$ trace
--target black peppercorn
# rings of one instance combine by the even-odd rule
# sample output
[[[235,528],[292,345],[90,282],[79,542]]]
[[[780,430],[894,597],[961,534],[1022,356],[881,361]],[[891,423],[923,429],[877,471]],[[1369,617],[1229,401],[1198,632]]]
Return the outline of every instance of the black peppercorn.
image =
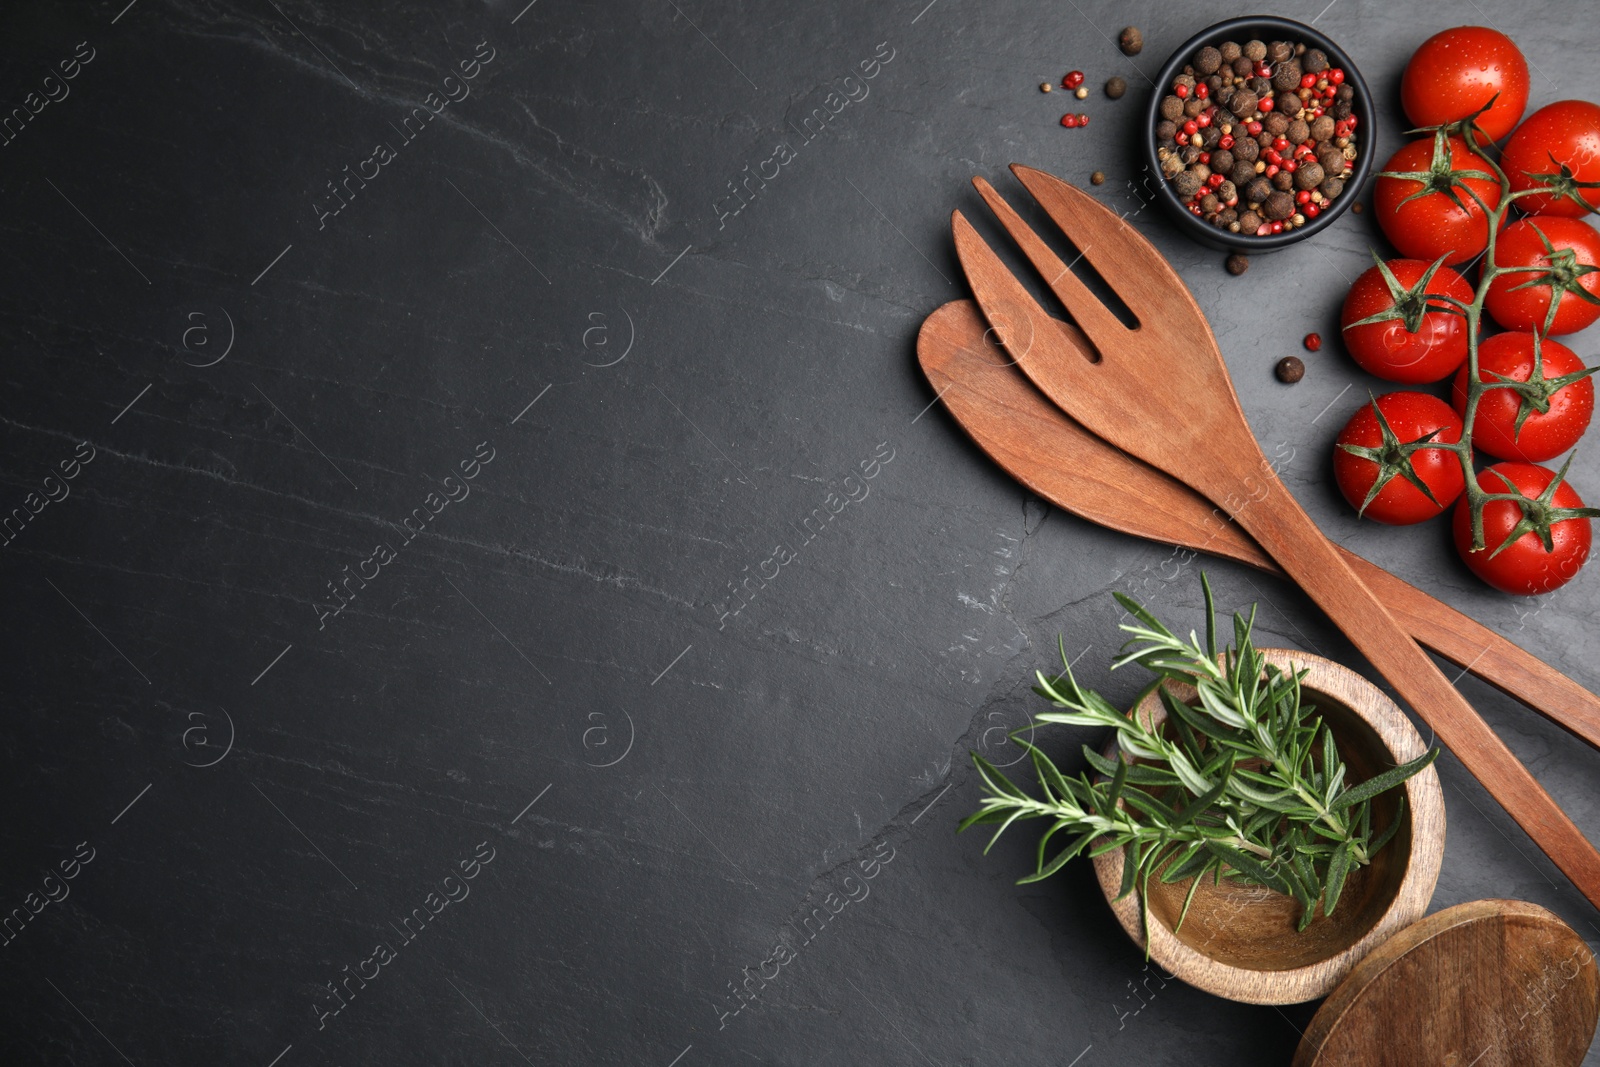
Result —
[[[1258,142],[1252,138],[1246,136],[1241,138],[1236,137],[1234,148],[1232,149],[1235,159],[1247,163],[1254,163],[1260,154],[1260,147]]]
[[[1266,58],[1267,50],[1265,43],[1259,40],[1249,40],[1242,48],[1242,56],[1254,62],[1259,62]]]
[[[1232,172],[1235,162],[1232,151],[1218,148],[1211,152],[1210,165],[1215,173],[1228,175]]]
[[[1252,164],[1242,161],[1236,161],[1228,177],[1235,187],[1241,189],[1247,186],[1257,176]]]
[[[1173,181],[1174,187],[1180,198],[1185,201],[1190,200],[1199,190],[1204,181],[1191,169],[1181,172]]]
[[[1223,62],[1231,64],[1241,57],[1241,46],[1236,42],[1228,41],[1219,46],[1220,55]]]
[[[1156,134],[1158,141],[1165,142],[1170,142],[1175,139],[1177,132],[1177,126],[1175,122],[1164,118],[1156,127]]]
[[[1290,118],[1278,111],[1273,111],[1267,115],[1263,122],[1264,129],[1274,137],[1283,136],[1287,130],[1290,122]]]
[[[1274,41],[1267,48],[1267,59],[1274,64],[1282,64],[1294,55],[1293,46],[1287,42],[1281,41]]]
[[[1329,68],[1329,60],[1325,53],[1319,49],[1312,48],[1307,50],[1304,54],[1301,61],[1306,72],[1319,74]]]
[[[1323,182],[1325,175],[1322,167],[1314,162],[1302,163],[1294,174],[1294,184],[1298,190],[1311,190],[1316,188]]]
[[[1294,119],[1288,126],[1284,135],[1292,146],[1301,144],[1310,138],[1310,128],[1308,123],[1300,119]]]
[[[1298,61],[1292,59],[1288,59],[1279,63],[1272,77],[1272,84],[1275,90],[1282,92],[1293,92],[1299,89],[1299,85],[1301,78],[1301,70]]]
[[[1139,27],[1129,26],[1123,29],[1119,35],[1119,46],[1124,54],[1131,56],[1139,54],[1143,47],[1143,37]]]
[[[1294,356],[1288,356],[1279,361],[1275,368],[1275,374],[1279,381],[1288,384],[1293,384],[1304,378],[1305,366],[1302,360]]]
[[[1269,220],[1280,221],[1294,215],[1295,205],[1294,197],[1285,191],[1277,190],[1267,197],[1264,203],[1264,213]]]
[[[1200,49],[1195,58],[1194,65],[1197,71],[1203,74],[1208,75],[1215,73],[1221,64],[1221,52],[1216,48],[1208,45]]]
[[[1098,186],[1105,182],[1105,174],[1101,171],[1096,171],[1092,173],[1090,178],[1091,184]]]
[[[1232,61],[1232,68],[1236,77],[1242,79],[1250,77],[1253,72],[1254,67],[1250,60],[1241,55]]]
[[[1344,187],[1344,181],[1337,177],[1327,178],[1318,186],[1318,190],[1324,198],[1331,201],[1335,199],[1342,194]]]
[[[1252,204],[1259,204],[1264,202],[1273,192],[1271,181],[1264,176],[1256,175],[1246,184],[1245,199]]]
[[[1249,269],[1249,257],[1241,253],[1232,253],[1226,258],[1225,265],[1227,272],[1236,276],[1241,275]],[[1243,221],[1243,215],[1239,221]]]
[[[1282,191],[1286,193],[1290,191],[1294,188],[1293,182],[1294,176],[1291,172],[1280,170],[1277,174],[1272,177],[1271,181],[1275,189]]]
[[[1252,235],[1256,234],[1263,223],[1263,219],[1254,210],[1247,210],[1240,214],[1239,221],[1241,228],[1241,232]]]
[[[1247,117],[1257,110],[1259,103],[1258,95],[1253,91],[1248,89],[1240,89],[1235,92],[1229,103],[1229,110],[1239,117]]]
[[[1106,96],[1111,99],[1119,99],[1126,93],[1126,81],[1120,76],[1113,76],[1107,80],[1104,91]]]
[[[1169,95],[1163,98],[1160,107],[1160,113],[1164,119],[1176,121],[1184,117],[1184,101],[1175,95]]]

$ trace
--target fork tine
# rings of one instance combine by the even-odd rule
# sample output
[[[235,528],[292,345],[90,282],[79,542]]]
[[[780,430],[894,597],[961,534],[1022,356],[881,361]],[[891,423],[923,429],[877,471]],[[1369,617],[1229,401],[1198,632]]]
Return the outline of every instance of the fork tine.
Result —
[[[985,317],[997,332],[1006,350],[1027,375],[1068,414],[1073,414],[1073,407],[1062,403],[1063,397],[1080,397],[1092,405],[1094,392],[1089,383],[1094,376],[1085,373],[1093,368],[1091,352],[1079,348],[1085,359],[1058,358],[1067,342],[1076,340],[1063,332],[1060,321],[1050,316],[959,210],[952,212],[951,222],[958,258]]]
[[[1038,236],[985,179],[974,176],[972,182],[1002,226],[1017,244],[1101,355],[1108,353],[1127,332],[1127,328],[1105,305]]]
[[[1054,176],[1031,167],[1013,163],[1010,169],[1048,216],[1076,246],[1141,322],[1141,326],[1157,314],[1169,314],[1174,290],[1188,290],[1173,267],[1136,228],[1089,195]]]

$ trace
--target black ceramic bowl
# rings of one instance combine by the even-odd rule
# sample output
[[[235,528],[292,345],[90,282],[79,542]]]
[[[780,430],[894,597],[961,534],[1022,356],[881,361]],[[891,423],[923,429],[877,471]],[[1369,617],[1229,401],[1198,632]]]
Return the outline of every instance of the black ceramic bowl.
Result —
[[[1202,47],[1232,40],[1241,43],[1252,39],[1290,41],[1321,49],[1335,66],[1345,70],[1347,84],[1354,86],[1353,110],[1357,118],[1358,154],[1344,194],[1332,201],[1332,207],[1304,225],[1287,232],[1265,236],[1246,235],[1215,228],[1186,208],[1169,180],[1160,177],[1156,198],[1181,230],[1201,244],[1221,250],[1260,253],[1274,251],[1314,235],[1340,217],[1355,200],[1372,168],[1376,120],[1370,90],[1349,55],[1325,35],[1300,22],[1272,16],[1247,16],[1217,23],[1196,34],[1173,53],[1159,74],[1144,117],[1143,143],[1145,160],[1152,174],[1161,177],[1155,132],[1162,98],[1168,94],[1174,78]]]

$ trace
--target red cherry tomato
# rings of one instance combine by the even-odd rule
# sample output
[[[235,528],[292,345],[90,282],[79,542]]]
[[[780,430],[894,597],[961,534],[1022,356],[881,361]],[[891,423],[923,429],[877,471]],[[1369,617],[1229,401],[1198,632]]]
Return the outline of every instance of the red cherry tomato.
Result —
[[[1555,287],[1562,290],[1548,334],[1561,335],[1578,331],[1600,318],[1600,304],[1592,303],[1571,290],[1579,288],[1600,300],[1600,270],[1585,271],[1581,268],[1600,266],[1600,233],[1581,220],[1555,216],[1541,216],[1518,221],[1505,228],[1496,241],[1495,259],[1497,267],[1539,266],[1548,273],[1519,272],[1500,275],[1492,281],[1485,299],[1486,310],[1504,327],[1515,330],[1544,330]],[[1540,284],[1522,288],[1531,280],[1542,279]],[[1554,251],[1546,251],[1546,240]]]
[[[1390,470],[1400,461],[1400,448],[1433,433],[1431,440],[1450,445],[1460,440],[1461,424],[1456,412],[1443,401],[1426,393],[1401,391],[1380,396],[1375,402],[1391,432],[1386,436],[1370,402],[1357,410],[1338,436],[1334,456],[1334,475],[1344,497],[1365,516],[1386,524],[1405,525],[1425,521],[1441,513],[1465,489],[1461,463],[1453,452],[1424,446],[1409,453],[1409,466],[1434,495],[1432,502],[1402,474],[1394,474],[1376,494],[1368,498],[1380,475]],[[1364,449],[1377,455],[1357,455],[1340,445]]]
[[[1550,529],[1552,550],[1547,552],[1537,532],[1530,531],[1496,553],[1524,516],[1522,507],[1514,501],[1489,501],[1483,515],[1484,549],[1472,552],[1471,514],[1467,499],[1463,496],[1453,516],[1453,539],[1459,554],[1469,568],[1490,586],[1515,595],[1535,595],[1549,592],[1571,581],[1585,563],[1591,549],[1592,533],[1590,519],[1581,516],[1552,523]],[[1528,497],[1537,499],[1555,478],[1553,471],[1531,464],[1506,461],[1479,473],[1479,486],[1489,493],[1507,493],[1508,484]],[[1584,503],[1570,484],[1563,480],[1549,503],[1558,508],[1582,508]]]
[[[1401,93],[1404,110],[1414,126],[1438,126],[1467,117],[1494,98],[1496,102],[1476,121],[1492,141],[1498,141],[1513,129],[1524,112],[1529,92],[1529,70],[1524,56],[1506,35],[1490,28],[1467,26],[1445,30],[1429,38],[1415,51],[1402,76]]]
[[[1554,459],[1574,447],[1590,423],[1594,406],[1594,384],[1588,376],[1552,391],[1546,386],[1537,391],[1520,431],[1515,422],[1525,400],[1515,388],[1494,388],[1483,392],[1476,409],[1473,426],[1473,446],[1497,458],[1536,462]],[[1481,340],[1478,347],[1479,380],[1492,383],[1502,376],[1521,382],[1529,382],[1534,366],[1534,335],[1510,331]],[[1572,350],[1552,339],[1541,341],[1541,380],[1554,380],[1584,370],[1582,361]],[[1464,417],[1467,397],[1467,368],[1463,365],[1453,385],[1452,400],[1454,409]],[[1547,406],[1547,411],[1537,411],[1537,401]]]
[[[1496,179],[1462,178],[1453,188],[1464,208],[1457,206],[1441,189],[1445,170],[1475,171],[1492,176],[1492,167],[1460,139],[1451,136],[1438,154],[1434,137],[1413,141],[1393,154],[1383,171],[1441,175],[1428,181],[1380,176],[1376,182],[1375,209],[1382,231],[1404,256],[1430,262],[1443,255],[1450,264],[1462,263],[1480,254],[1488,243],[1487,213],[1467,191],[1470,187],[1491,210],[1499,203],[1500,185]],[[1408,197],[1431,186],[1426,195],[1405,203]]]
[[[1473,290],[1458,273],[1442,265],[1423,288],[1417,288],[1431,264],[1416,259],[1394,259],[1368,269],[1355,281],[1344,302],[1340,321],[1347,349],[1358,364],[1369,373],[1386,380],[1412,384],[1435,382],[1448,376],[1466,360],[1468,354],[1466,320],[1460,312],[1433,310],[1427,299],[1428,294],[1444,294],[1469,304],[1473,298]],[[1384,275],[1385,268],[1403,291],[1398,300]],[[1393,316],[1383,320],[1357,325],[1370,317],[1387,314]]]
[[[1586,101],[1569,100],[1556,102],[1536,111],[1518,128],[1506,145],[1501,161],[1513,191],[1521,191],[1542,183],[1530,178],[1529,174],[1559,174],[1564,163],[1576,181],[1600,181],[1600,106]],[[1586,210],[1570,199],[1546,194],[1534,194],[1517,200],[1517,206],[1529,213],[1581,218]],[[1600,188],[1575,190],[1591,206],[1600,205]]]

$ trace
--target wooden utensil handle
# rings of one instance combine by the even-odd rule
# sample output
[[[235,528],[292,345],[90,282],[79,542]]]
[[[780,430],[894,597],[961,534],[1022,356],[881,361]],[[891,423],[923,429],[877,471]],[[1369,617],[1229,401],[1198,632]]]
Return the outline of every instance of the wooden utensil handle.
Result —
[[[1398,623],[1418,641],[1600,750],[1600,698],[1512,641],[1356,554],[1340,549],[1340,553],[1373,595],[1387,606]]]
[[[1420,717],[1429,723],[1443,742],[1593,905],[1600,908],[1600,854],[1399,624],[1303,510],[1290,492],[1274,477],[1251,480],[1252,500],[1236,510],[1234,517],[1326,613]]]

